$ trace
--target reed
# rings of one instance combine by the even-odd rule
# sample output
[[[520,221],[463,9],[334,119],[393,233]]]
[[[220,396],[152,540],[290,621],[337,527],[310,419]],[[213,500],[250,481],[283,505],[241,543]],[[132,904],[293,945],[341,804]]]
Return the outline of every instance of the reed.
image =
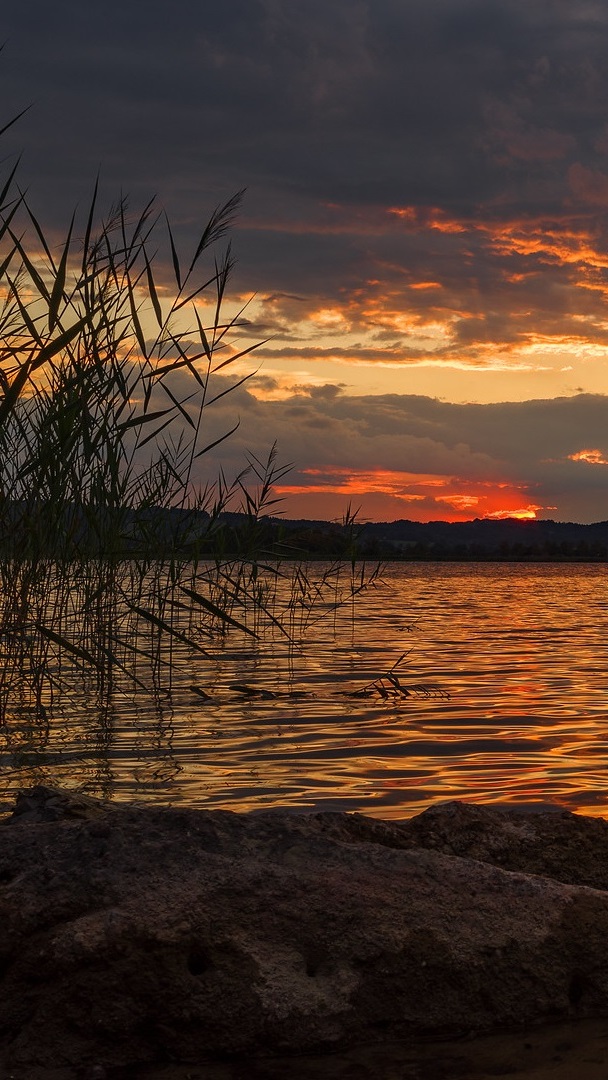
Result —
[[[107,710],[115,694],[135,690],[154,694],[171,687],[175,648],[184,646],[201,657],[209,656],[217,638],[234,628],[257,639],[269,630],[296,642],[312,619],[324,615],[374,581],[377,570],[356,569],[354,554],[347,575],[339,562],[315,575],[301,562],[292,567],[264,550],[263,517],[273,505],[273,486],[284,473],[274,446],[264,462],[251,455],[239,476],[204,487],[196,483],[198,467],[238,425],[208,442],[206,413],[227,391],[222,377],[257,346],[238,350],[231,336],[240,316],[224,317],[227,287],[233,262],[227,236],[239,204],[239,194],[215,210],[202,229],[188,259],[180,255],[168,220],[151,204],[134,216],[123,201],[99,219],[97,185],[81,223],[73,219],[60,246],[52,244],[11,174],[0,194],[0,718],[29,717],[43,726],[58,698],[64,708],[81,688]],[[244,523],[228,537],[222,512],[237,499]],[[157,268],[164,252],[172,269],[172,284],[160,283]],[[233,378],[231,387],[242,385],[249,376]]]
[[[411,680],[405,684],[404,679],[409,677],[403,670],[404,666],[410,653],[409,649],[400,655],[396,661],[385,672],[353,691],[348,691],[345,696],[353,698],[376,698],[397,700],[415,697],[449,699],[449,692],[437,684],[415,682]]]

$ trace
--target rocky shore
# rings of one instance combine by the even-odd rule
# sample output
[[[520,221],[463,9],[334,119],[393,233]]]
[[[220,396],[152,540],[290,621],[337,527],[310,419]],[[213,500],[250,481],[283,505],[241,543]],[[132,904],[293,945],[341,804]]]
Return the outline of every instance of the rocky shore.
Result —
[[[428,1049],[507,1030],[532,1047],[540,1023],[594,1022],[608,1015],[608,822],[563,812],[525,813],[459,803],[443,803],[406,822],[382,822],[356,814],[267,812],[255,814],[107,805],[47,787],[21,794],[13,813],[0,828],[0,965],[0,1077],[98,1080],[122,1076],[271,1077],[277,1060],[322,1061],[322,1055],[359,1052],[357,1066],[340,1076],[469,1077],[437,1050],[434,1067],[428,1064]],[[360,1071],[369,1047],[376,1047],[376,1062],[395,1044],[410,1064],[399,1073]],[[311,1069],[305,1075],[340,1075]]]

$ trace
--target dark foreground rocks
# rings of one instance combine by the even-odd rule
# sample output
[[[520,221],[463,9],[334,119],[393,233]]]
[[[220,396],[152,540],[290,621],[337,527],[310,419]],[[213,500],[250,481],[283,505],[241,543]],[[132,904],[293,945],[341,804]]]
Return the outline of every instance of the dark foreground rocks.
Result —
[[[457,803],[443,804],[406,823],[382,822],[345,814],[258,814],[110,807],[41,787],[20,797],[14,816],[0,828],[0,1074],[21,1076],[40,1068],[77,1067],[79,1075],[164,1061],[193,1062],[254,1054],[307,1054],[360,1043],[454,1037],[557,1020],[608,1015],[608,823],[564,813],[522,814]]]

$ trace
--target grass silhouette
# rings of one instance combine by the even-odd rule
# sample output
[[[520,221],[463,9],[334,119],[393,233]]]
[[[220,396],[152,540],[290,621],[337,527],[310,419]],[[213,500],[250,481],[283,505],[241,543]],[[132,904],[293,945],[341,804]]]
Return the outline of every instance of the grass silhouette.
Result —
[[[257,346],[237,349],[232,338],[239,316],[223,316],[233,259],[227,238],[241,199],[240,193],[213,211],[186,258],[179,254],[169,220],[151,203],[134,215],[123,200],[104,217],[99,217],[97,184],[81,221],[74,216],[60,245],[51,242],[11,171],[0,195],[0,720],[19,713],[44,724],[54,703],[83,685],[102,704],[126,688],[155,693],[170,686],[176,647],[208,657],[215,637],[233,628],[257,638],[267,629],[290,636],[303,632],[314,611],[353,597],[368,583],[367,573],[336,563],[313,576],[303,563],[288,568],[268,559],[259,522],[274,504],[273,486],[284,472],[273,446],[264,462],[252,454],[233,482],[220,473],[212,485],[197,485],[197,468],[239,425],[208,441],[205,418],[213,403],[250,376],[235,376],[227,389],[223,377]],[[227,551],[222,515],[237,497],[243,517]],[[159,282],[158,266],[163,254],[174,278]],[[283,584],[287,574],[292,585],[286,602]]]

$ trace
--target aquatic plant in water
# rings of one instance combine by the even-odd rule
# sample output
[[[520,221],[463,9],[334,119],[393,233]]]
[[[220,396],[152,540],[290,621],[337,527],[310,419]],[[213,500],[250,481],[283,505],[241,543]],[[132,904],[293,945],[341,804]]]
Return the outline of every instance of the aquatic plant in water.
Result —
[[[396,661],[383,673],[353,691],[346,692],[345,696],[356,698],[406,699],[412,697],[436,698],[449,699],[449,693],[439,685],[434,683],[404,682],[405,675],[403,671],[403,666],[411,650],[409,650],[400,655]]]
[[[290,569],[264,550],[263,518],[273,504],[273,486],[284,472],[273,446],[265,462],[251,456],[240,475],[228,482],[221,473],[212,485],[196,483],[197,467],[238,425],[208,441],[205,416],[215,402],[247,380],[247,375],[224,381],[232,366],[257,346],[238,349],[230,338],[240,316],[224,317],[226,291],[233,262],[230,246],[217,253],[233,221],[240,194],[216,209],[203,227],[188,260],[179,255],[169,221],[150,204],[133,216],[124,201],[99,220],[97,185],[81,226],[73,217],[62,245],[52,245],[23,194],[16,188],[13,171],[0,194],[0,722],[27,715],[44,724],[49,708],[79,685],[103,708],[116,693],[170,689],[175,646],[186,646],[201,657],[208,656],[216,636],[234,628],[255,638],[269,629],[296,639],[317,609],[326,612],[363,589],[377,574],[336,563],[315,576],[301,563]],[[174,278],[170,287],[158,283],[156,269],[163,246]],[[227,533],[223,513],[237,499],[243,517]],[[282,586],[287,573],[292,584],[287,602]]]

